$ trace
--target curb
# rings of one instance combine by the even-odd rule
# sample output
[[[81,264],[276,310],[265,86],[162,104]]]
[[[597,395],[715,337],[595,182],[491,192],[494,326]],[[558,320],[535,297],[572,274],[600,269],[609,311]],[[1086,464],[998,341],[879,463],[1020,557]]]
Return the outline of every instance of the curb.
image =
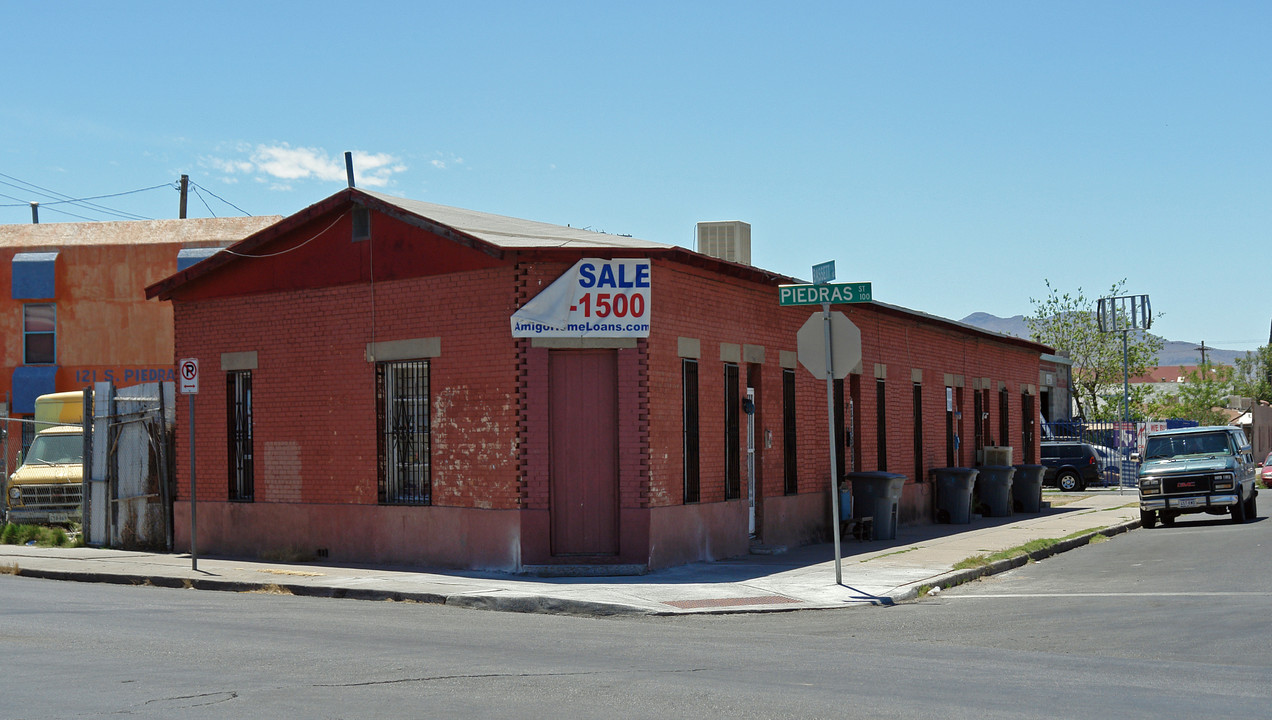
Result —
[[[295,596],[377,601],[411,602],[487,611],[600,617],[637,616],[659,617],[689,615],[747,614],[822,609],[846,609],[840,606],[803,605],[759,610],[753,608],[720,609],[690,613],[654,609],[627,604],[508,593],[480,594],[463,593],[450,595],[426,592],[411,592],[270,582],[258,582],[41,569],[19,568],[13,574],[21,577],[66,581],[244,593],[274,591]],[[920,600],[920,588],[944,590],[1018,567],[1087,545],[1097,536],[1112,537],[1140,527],[1142,521],[1135,519],[1060,541],[1044,549],[993,562],[980,567],[950,571],[879,597],[872,605],[885,606]]]
[[[1039,561],[1089,544],[1092,539],[1097,536],[1111,537],[1128,532],[1141,526],[1141,520],[1135,519],[1061,541],[1044,549],[993,562],[981,567],[952,571],[936,577],[932,583],[923,583],[930,588],[937,588],[944,590],[985,577],[1005,572],[1022,566],[1031,561]],[[918,587],[910,587],[901,594],[892,596],[897,602],[913,600],[918,597]]]
[[[187,589],[244,593],[265,591],[276,587],[282,593],[296,596],[377,601],[412,602],[491,611],[604,617],[626,615],[673,615],[630,605],[523,595],[489,596],[464,594],[452,595],[290,584],[282,583],[176,578],[172,577],[20,568],[13,575],[22,577],[60,581],[158,587],[168,589]]]

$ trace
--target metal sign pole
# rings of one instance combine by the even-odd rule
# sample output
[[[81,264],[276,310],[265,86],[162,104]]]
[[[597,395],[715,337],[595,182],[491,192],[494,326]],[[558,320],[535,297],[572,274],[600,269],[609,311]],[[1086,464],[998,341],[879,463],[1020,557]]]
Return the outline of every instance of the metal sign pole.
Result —
[[[833,539],[835,562],[835,581],[837,585],[842,585],[840,519],[838,487],[838,471],[836,457],[836,434],[835,429],[834,382],[830,302],[826,302],[822,304],[825,343],[828,420],[830,459],[830,481]]]
[[[189,446],[190,464],[191,524],[190,549],[192,564],[192,570],[198,572],[197,563],[198,559],[197,548],[197,500],[195,466],[195,434],[194,429],[195,413],[194,402],[195,394],[187,394],[189,406]]]
[[[185,358],[178,362],[179,391],[187,396],[189,407],[189,425],[188,429],[190,465],[190,551],[193,571],[197,571],[197,496],[195,450],[195,396],[199,391],[199,371],[197,358]]]

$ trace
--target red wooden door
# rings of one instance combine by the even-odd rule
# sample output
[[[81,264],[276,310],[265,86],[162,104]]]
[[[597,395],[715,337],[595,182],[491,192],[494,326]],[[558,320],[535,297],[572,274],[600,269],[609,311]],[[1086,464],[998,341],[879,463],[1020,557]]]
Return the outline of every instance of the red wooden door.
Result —
[[[618,466],[616,352],[612,350],[563,350],[550,352],[550,506],[553,556],[618,554]]]

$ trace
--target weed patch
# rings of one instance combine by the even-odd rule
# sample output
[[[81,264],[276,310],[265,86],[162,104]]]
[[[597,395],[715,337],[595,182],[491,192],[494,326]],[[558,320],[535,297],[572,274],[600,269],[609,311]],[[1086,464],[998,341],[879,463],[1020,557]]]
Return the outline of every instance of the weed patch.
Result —
[[[1036,553],[1050,548],[1061,542],[1094,533],[1089,543],[1102,542],[1109,539],[1101,533],[1104,527],[1079,531],[1058,539],[1052,538],[1035,540],[1025,544],[997,552],[985,555],[975,555],[967,558],[957,563],[953,566],[955,570],[970,569],[984,567],[1000,560],[1008,560],[1023,556],[1031,556]]]
[[[49,527],[38,525],[6,523],[0,533],[0,544],[23,545],[32,544],[43,547],[82,546],[83,542],[79,533],[74,533],[74,537],[63,528],[58,526]]]
[[[279,585],[270,583],[259,587],[245,592],[255,594],[288,595],[292,595],[295,594],[288,589]]]

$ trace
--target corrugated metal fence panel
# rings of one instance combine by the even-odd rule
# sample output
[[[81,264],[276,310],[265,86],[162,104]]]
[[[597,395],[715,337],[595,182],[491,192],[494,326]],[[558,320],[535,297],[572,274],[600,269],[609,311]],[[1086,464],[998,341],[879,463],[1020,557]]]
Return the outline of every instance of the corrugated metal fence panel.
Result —
[[[162,504],[160,465],[164,425],[159,414],[163,404],[159,396],[161,388],[159,383],[147,383],[117,390],[115,402],[114,435],[113,439],[115,471],[115,516],[112,524],[112,545],[123,547],[160,547],[166,543],[165,513]]]
[[[146,383],[117,389],[109,383],[97,383],[95,389],[90,496],[85,510],[87,541],[90,545],[145,549],[167,548],[170,543],[170,464],[167,458],[170,429],[175,418],[175,385],[170,383]]]

